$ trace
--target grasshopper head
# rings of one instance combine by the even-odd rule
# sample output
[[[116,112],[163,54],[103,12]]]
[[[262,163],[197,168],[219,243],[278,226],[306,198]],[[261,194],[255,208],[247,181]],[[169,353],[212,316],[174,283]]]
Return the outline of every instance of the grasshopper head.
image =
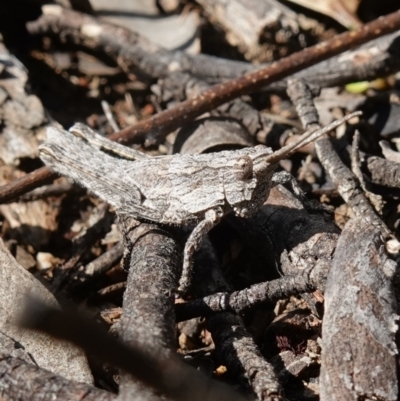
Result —
[[[343,123],[354,117],[363,114],[360,112],[355,112],[333,122],[327,126],[314,131],[312,130],[301,135],[297,141],[289,144],[274,152],[270,148],[260,145],[253,148],[246,148],[236,153],[237,157],[233,162],[228,163],[224,170],[224,175],[223,180],[226,200],[237,215],[242,217],[246,217],[252,214],[259,209],[268,197],[271,185],[272,175],[276,166],[280,160],[288,157],[310,142],[314,141],[326,133],[331,131]]]
[[[272,150],[262,145],[255,146],[257,147],[243,149],[237,153],[235,159],[229,162],[223,171],[223,181],[226,200],[237,216],[247,217],[253,214],[262,204],[268,196],[269,190],[270,177],[274,169],[268,169],[269,164],[265,162],[266,157],[272,153]]]

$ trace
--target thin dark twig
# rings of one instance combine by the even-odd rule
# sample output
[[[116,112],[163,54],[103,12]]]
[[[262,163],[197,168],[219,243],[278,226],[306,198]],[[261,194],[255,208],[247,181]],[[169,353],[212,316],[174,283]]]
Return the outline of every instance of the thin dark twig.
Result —
[[[252,307],[254,307],[264,302],[275,302],[280,299],[287,298],[291,296],[324,288],[325,280],[330,267],[327,264],[321,263],[310,269],[305,270],[297,274],[287,276],[274,280],[256,284],[241,291],[216,293],[208,296],[185,303],[175,304],[177,321],[181,321],[200,316],[207,316],[213,313],[227,311],[232,311],[239,314]]]
[[[41,187],[29,192],[24,195],[20,197],[19,201],[27,202],[32,201],[39,199],[43,199],[55,196],[60,196],[72,192],[77,193],[84,192],[83,188],[75,186],[72,182],[67,181],[60,183],[56,183]]]
[[[97,276],[98,274],[103,273],[110,269],[114,266],[119,262],[123,255],[124,248],[122,240],[116,244],[108,251],[103,253],[97,258],[91,262],[86,265],[84,269],[84,275],[89,277],[93,276]]]
[[[29,173],[22,177],[12,181],[4,186],[0,187],[0,203],[7,203],[14,200],[20,196],[36,188],[46,184],[50,183],[55,180],[58,176],[57,174],[47,167],[42,167],[30,173]]]

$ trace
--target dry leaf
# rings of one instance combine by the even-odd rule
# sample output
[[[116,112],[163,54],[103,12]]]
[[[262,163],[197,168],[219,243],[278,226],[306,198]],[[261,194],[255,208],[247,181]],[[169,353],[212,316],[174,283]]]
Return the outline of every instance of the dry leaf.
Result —
[[[358,7],[362,0],[321,0],[317,1],[313,0],[288,0],[291,2],[320,13],[328,16],[334,19],[347,28],[352,29],[359,27],[362,23],[358,18],[356,14]]]

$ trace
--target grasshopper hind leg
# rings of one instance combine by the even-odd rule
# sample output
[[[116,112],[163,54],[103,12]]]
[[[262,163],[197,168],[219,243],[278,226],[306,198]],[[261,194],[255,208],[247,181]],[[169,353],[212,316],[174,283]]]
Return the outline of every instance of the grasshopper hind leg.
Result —
[[[182,272],[179,284],[178,292],[181,294],[186,294],[191,285],[192,279],[192,263],[194,254],[199,248],[203,240],[207,234],[220,220],[223,214],[222,209],[210,209],[205,213],[205,217],[194,229],[187,240],[184,251],[184,258]]]
[[[107,152],[112,155],[128,160],[134,160],[143,159],[148,157],[148,155],[118,143],[110,140],[100,135],[94,131],[89,127],[85,125],[80,123],[75,123],[69,130],[73,135],[82,139],[86,141],[90,145],[98,149],[103,150]]]

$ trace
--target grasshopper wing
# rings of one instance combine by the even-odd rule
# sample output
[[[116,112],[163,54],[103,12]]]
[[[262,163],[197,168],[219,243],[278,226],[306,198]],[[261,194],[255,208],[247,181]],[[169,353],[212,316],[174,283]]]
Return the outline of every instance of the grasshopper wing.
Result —
[[[213,208],[223,205],[225,200],[223,184],[219,177],[219,171],[210,162],[215,155],[195,155],[198,157],[193,157],[193,155],[184,155],[173,159],[170,164],[169,174],[172,187],[170,198],[171,207],[177,211],[182,210],[189,214],[199,214]]]
[[[40,146],[40,156],[45,163],[59,173],[72,179],[103,199],[114,207],[118,212],[159,222],[161,216],[159,212],[142,206],[143,195],[133,181],[126,172],[130,169],[133,162],[119,159],[111,156],[93,147],[83,140],[78,138],[69,132],[52,127],[48,127],[47,132],[47,141]]]

